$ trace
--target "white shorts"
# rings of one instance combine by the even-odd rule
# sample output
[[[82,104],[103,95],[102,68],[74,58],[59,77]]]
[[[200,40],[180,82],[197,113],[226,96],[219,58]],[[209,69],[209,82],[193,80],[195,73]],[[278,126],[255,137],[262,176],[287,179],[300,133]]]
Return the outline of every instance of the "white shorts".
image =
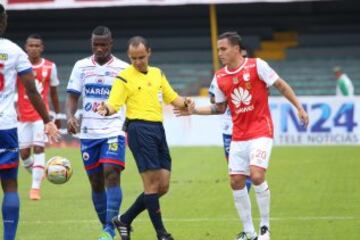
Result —
[[[249,176],[250,174],[250,166],[257,166],[264,169],[268,168],[269,161],[273,143],[273,139],[265,137],[254,139],[246,141],[232,141],[230,146],[229,159],[228,166],[230,175],[235,174],[239,174]]]
[[[19,122],[18,127],[18,131],[19,145],[20,149],[28,148],[32,146],[37,146],[44,147],[46,142],[47,142],[47,137],[44,131],[44,124],[42,120],[37,120],[39,121],[31,122]]]

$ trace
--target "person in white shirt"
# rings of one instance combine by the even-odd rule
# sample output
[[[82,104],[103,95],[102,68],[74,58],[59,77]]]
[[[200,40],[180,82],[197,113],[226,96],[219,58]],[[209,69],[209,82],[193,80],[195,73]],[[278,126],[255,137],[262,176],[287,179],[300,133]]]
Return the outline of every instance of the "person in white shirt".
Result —
[[[31,65],[25,52],[17,45],[11,41],[5,38],[0,38],[0,177],[2,188],[4,193],[2,203],[3,240],[14,240],[16,235],[17,226],[19,219],[19,199],[17,183],[17,178],[19,159],[19,150],[17,132],[17,116],[14,101],[16,93],[16,88],[17,76],[19,76],[21,82],[24,86],[27,94],[31,102],[41,117],[45,124],[45,132],[48,134],[50,142],[59,138],[60,134],[54,122],[50,121],[48,113],[40,95],[36,89]],[[7,15],[4,7],[0,3],[0,35],[4,34],[7,24]]]
[[[109,28],[102,26],[97,26],[92,33],[91,42],[93,55],[89,57],[77,61],[73,69],[68,83],[67,90],[68,94],[66,106],[66,110],[68,122],[67,127],[69,133],[76,134],[79,129],[79,123],[75,116],[78,101],[80,96],[82,96],[82,120],[79,134],[81,146],[82,159],[90,181],[92,192],[92,200],[99,219],[103,226],[103,230],[98,239],[101,240],[112,240],[115,235],[114,227],[111,221],[113,217],[118,215],[119,210],[122,199],[122,194],[120,186],[120,173],[125,167],[125,134],[122,128],[125,118],[125,113],[123,108],[118,113],[111,116],[103,117],[95,112],[100,103],[107,100],[115,78],[119,73],[129,65],[111,54],[112,42],[112,36]]]
[[[354,87],[352,82],[348,76],[349,75],[345,74],[339,66],[335,66],[333,70],[334,71],[337,82],[336,89],[336,95],[339,96],[354,96]]]

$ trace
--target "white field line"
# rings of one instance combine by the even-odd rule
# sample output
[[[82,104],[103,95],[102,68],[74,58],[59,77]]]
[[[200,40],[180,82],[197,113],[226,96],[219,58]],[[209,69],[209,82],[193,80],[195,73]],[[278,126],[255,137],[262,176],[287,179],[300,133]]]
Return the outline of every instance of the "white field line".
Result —
[[[298,217],[274,217],[269,220],[274,221],[343,221],[360,220],[360,217],[344,216],[321,216],[317,217],[303,216]],[[241,219],[233,218],[176,218],[178,219],[172,218],[165,218],[164,221],[167,222],[237,222]],[[20,224],[77,224],[97,224],[100,222],[94,219],[84,220],[61,220],[55,221],[51,220],[47,221],[40,220],[34,221],[23,221],[22,222],[20,218]],[[135,220],[141,222],[146,221],[142,218]]]

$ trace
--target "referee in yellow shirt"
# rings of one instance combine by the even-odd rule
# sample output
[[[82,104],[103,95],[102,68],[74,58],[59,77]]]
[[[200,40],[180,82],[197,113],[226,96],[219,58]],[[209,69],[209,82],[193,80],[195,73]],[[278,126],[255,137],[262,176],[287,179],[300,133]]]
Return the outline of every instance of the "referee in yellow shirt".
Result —
[[[166,231],[162,220],[159,201],[159,197],[165,194],[169,190],[169,185],[171,166],[171,159],[162,122],[163,120],[163,104],[171,104],[176,107],[183,108],[194,108],[194,102],[189,98],[180,97],[171,87],[162,71],[158,68],[149,66],[149,58],[151,54],[151,50],[148,42],[144,37],[136,36],[129,40],[128,45],[128,56],[132,65],[124,70],[116,77],[107,103],[102,103],[97,110],[99,114],[107,116],[113,114],[119,110],[121,106],[126,105],[126,114],[127,120],[124,126],[128,134],[128,143],[134,157],[143,182],[144,192],[140,194],[133,204],[123,215],[115,217],[112,221],[118,230],[122,240],[130,240],[131,223],[143,210],[147,209],[153,225],[156,231],[158,240],[173,240],[174,238]]]

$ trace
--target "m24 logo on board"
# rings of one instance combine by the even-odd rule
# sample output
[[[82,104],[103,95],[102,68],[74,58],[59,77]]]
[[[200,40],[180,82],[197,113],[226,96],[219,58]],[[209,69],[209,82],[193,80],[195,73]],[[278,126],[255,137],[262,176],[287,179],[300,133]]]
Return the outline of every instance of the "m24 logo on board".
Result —
[[[345,132],[349,133],[354,131],[354,128],[358,126],[358,123],[355,117],[355,106],[353,102],[343,103],[339,106],[335,106],[328,103],[322,102],[317,102],[319,103],[303,104],[304,108],[310,116],[310,123],[307,128],[299,121],[296,110],[288,103],[274,104],[270,104],[271,111],[274,112],[280,116],[278,124],[280,124],[278,129],[283,133],[287,133],[292,129],[300,133],[304,132],[319,133],[329,133],[334,131],[338,131]]]

